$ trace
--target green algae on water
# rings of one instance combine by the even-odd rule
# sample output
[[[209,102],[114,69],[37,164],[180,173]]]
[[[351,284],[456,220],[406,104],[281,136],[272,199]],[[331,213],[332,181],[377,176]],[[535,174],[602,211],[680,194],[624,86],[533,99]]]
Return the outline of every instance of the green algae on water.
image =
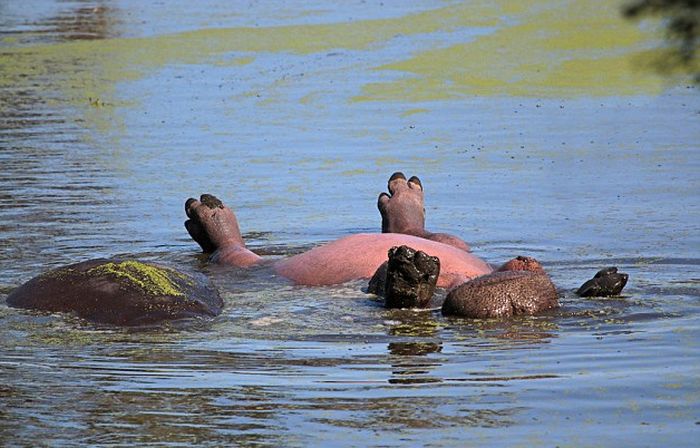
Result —
[[[654,35],[624,21],[619,12],[619,5],[603,0],[530,0],[521,4],[529,6],[519,11],[509,11],[503,24],[490,33],[470,41],[457,43],[444,48],[435,48],[417,52],[410,58],[377,66],[375,70],[403,72],[407,75],[391,81],[366,83],[360,95],[354,97],[352,101],[432,101],[474,95],[486,96],[497,95],[550,97],[555,96],[572,97],[590,95],[602,96],[659,93],[664,85],[662,80],[648,69],[649,48],[655,44]]]
[[[185,295],[174,279],[187,280],[185,275],[170,269],[155,266],[136,261],[123,261],[121,262],[109,262],[91,269],[86,272],[89,275],[107,275],[115,277],[121,281],[125,281],[134,286],[153,296],[165,295],[174,296],[183,296]]]

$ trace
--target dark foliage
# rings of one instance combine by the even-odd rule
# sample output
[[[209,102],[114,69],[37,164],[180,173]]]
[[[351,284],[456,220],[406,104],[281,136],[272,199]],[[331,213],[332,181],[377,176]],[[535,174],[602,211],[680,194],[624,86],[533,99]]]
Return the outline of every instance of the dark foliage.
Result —
[[[669,50],[659,62],[658,67],[662,72],[669,72],[677,68],[681,68],[691,75],[696,83],[700,83],[700,71],[697,61],[700,27],[700,0],[635,0],[630,2],[623,7],[624,16],[631,19],[639,19],[645,17],[658,17],[663,21],[666,27],[667,38],[671,45]]]

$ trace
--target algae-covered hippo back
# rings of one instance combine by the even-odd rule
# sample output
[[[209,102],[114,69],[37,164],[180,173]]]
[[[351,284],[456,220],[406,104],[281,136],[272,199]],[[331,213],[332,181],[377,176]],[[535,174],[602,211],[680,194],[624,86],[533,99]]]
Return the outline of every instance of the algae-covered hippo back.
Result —
[[[54,312],[72,312],[82,318],[95,322],[129,326],[153,324],[161,321],[206,316],[216,316],[222,311],[223,303],[217,292],[204,277],[185,274],[169,268],[136,261],[113,259],[95,259],[52,270],[37,277],[14,290],[7,298],[8,306]]]

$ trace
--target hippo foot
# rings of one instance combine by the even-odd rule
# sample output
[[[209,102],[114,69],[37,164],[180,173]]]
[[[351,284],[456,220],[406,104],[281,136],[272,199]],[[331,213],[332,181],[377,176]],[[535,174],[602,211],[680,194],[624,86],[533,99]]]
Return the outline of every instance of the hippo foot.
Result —
[[[473,318],[507,318],[523,315],[532,315],[558,307],[558,295],[554,285],[539,263],[535,259],[528,257],[518,257],[505,264],[500,271],[479,277],[465,283],[452,290],[447,296],[442,308],[443,314]]]
[[[127,326],[149,325],[164,321],[204,316],[212,317],[222,313],[223,301],[206,279],[201,276],[190,276],[172,269],[141,262],[115,259],[96,259],[75,264],[53,270],[34,278],[16,289],[7,298],[8,306],[52,312],[71,312],[82,318],[95,322]]]
[[[368,291],[385,297],[385,307],[390,308],[424,308],[428,306],[435,290],[440,270],[440,259],[428,255],[424,252],[415,250],[407,246],[392,247],[388,252],[389,260],[378,268],[369,285]]]
[[[246,248],[235,214],[216,197],[209,194],[202,194],[199,201],[193,198],[188,199],[185,204],[185,211],[189,218],[184,224],[191,237],[200,245],[204,253],[211,254],[211,261],[242,267],[252,266],[260,262],[261,258]]]
[[[380,193],[378,200],[378,208],[382,217],[382,233],[398,233],[416,236],[447,244],[466,251],[470,250],[468,244],[458,237],[449,234],[429,232],[425,230],[425,214],[423,186],[419,178],[414,176],[407,180],[404,174],[396,171],[390,178],[388,182],[388,193]]]
[[[191,236],[200,246],[205,253],[211,253],[225,246],[235,245],[243,247],[245,245],[240,233],[239,225],[233,212],[216,197],[210,194],[202,194],[199,201],[190,197],[185,204],[185,210],[189,219],[185,222],[185,226]]]
[[[388,187],[389,194],[381,193],[378,199],[378,208],[382,217],[382,233],[400,233],[418,236],[424,232],[425,217],[424,198],[422,183],[418,177],[414,176],[407,180],[404,174],[400,172],[396,172],[389,178]]]
[[[628,280],[628,274],[624,273],[619,273],[617,267],[608,267],[597,272],[593,278],[585,282],[576,292],[577,295],[584,297],[604,297],[619,296],[621,292],[626,285]]]

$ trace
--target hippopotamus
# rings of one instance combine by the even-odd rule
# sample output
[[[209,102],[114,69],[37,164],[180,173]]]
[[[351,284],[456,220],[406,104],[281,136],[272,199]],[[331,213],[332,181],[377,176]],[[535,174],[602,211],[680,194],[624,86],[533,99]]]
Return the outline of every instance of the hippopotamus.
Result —
[[[314,248],[301,254],[273,262],[272,267],[276,273],[299,285],[316,286],[338,284],[353,280],[371,278],[379,266],[387,260],[387,253],[392,247],[407,246],[439,258],[441,266],[437,287],[451,288],[475,277],[490,273],[494,270],[488,263],[468,251],[468,245],[456,236],[427,232],[424,227],[424,203],[422,185],[417,176],[407,180],[403,173],[394,173],[388,181],[389,194],[383,192],[379,197],[378,204],[382,217],[382,233],[365,233],[350,235]],[[234,212],[213,195],[205,194],[198,199],[190,198],[184,203],[188,219],[184,224],[192,237],[209,256],[212,262],[247,268],[264,262],[263,258],[248,249],[241,235]]]
[[[38,276],[12,291],[6,300],[9,306],[53,312],[71,312],[87,320],[95,322],[126,326],[143,326],[167,320],[177,320],[202,316],[209,317],[218,315],[223,308],[223,302],[218,293],[203,275],[188,275],[174,269],[149,263],[122,259],[95,259],[59,268]]]
[[[443,309],[443,314],[473,317],[507,317],[522,314],[532,314],[558,306],[558,296],[552,282],[536,260],[518,256],[497,269],[471,253],[468,243],[453,235],[426,231],[423,186],[418,177],[407,178],[398,171],[390,177],[387,185],[389,192],[380,194],[377,203],[382,219],[382,233],[366,233],[347,236],[285,259],[268,262],[247,248],[234,213],[215,196],[203,193],[199,200],[191,198],[185,202],[186,230],[213,262],[244,268],[267,262],[276,273],[299,285],[317,286],[338,284],[357,279],[368,279],[387,268],[379,269],[393,252],[403,259],[391,269],[404,269],[405,273],[389,279],[390,288],[409,295],[406,301],[398,294],[387,302],[399,307],[426,306],[436,286],[449,290]],[[89,320],[124,325],[138,325],[197,316],[216,316],[224,305],[215,290],[200,278],[192,277],[172,269],[139,262],[120,260],[92,260],[52,271],[30,281],[11,293],[7,300],[8,305],[50,311],[71,311]],[[416,270],[405,263],[414,263]]]
[[[558,292],[538,261],[530,257],[519,256],[501,266],[498,270],[463,283],[450,291],[441,306],[442,314],[473,318],[504,318],[522,315],[531,315],[558,307]],[[367,291],[384,297],[386,308],[424,308],[429,306],[436,284],[436,280],[440,267],[440,259],[405,246],[392,248],[388,254],[389,260],[379,267],[369,282]]]
[[[387,277],[387,283],[392,283],[391,290],[396,287],[404,291],[400,294],[388,294],[387,305],[400,307],[425,306],[436,286],[450,290],[443,308],[444,314],[455,314],[470,317],[506,317],[522,314],[532,314],[558,306],[558,294],[549,277],[536,260],[526,257],[517,257],[497,269],[469,252],[469,245],[460,238],[450,234],[429,232],[425,228],[425,216],[423,184],[415,175],[407,180],[403,173],[397,172],[390,177],[388,183],[389,193],[380,193],[377,204],[382,218],[382,233],[352,235],[330,242],[301,254],[273,262],[272,267],[276,273],[299,285],[331,285],[358,279],[380,278],[387,275],[386,259],[398,259],[392,272],[405,272]],[[203,194],[199,200],[191,198],[186,201],[185,207],[188,218],[184,225],[192,237],[214,262],[241,267],[256,265],[265,262],[262,258],[248,249],[241,235],[235,214],[213,195]]]

